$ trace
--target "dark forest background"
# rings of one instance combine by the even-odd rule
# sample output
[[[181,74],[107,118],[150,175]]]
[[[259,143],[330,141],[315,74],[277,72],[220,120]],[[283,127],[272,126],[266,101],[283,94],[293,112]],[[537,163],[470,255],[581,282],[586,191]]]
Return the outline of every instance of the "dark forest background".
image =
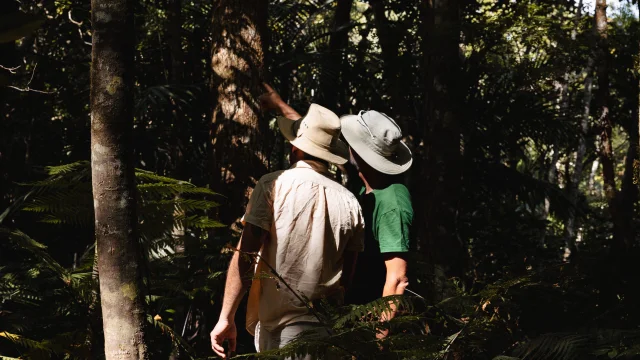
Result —
[[[133,146],[128,154],[135,170],[140,265],[152,359],[212,357],[208,335],[218,317],[226,267],[242,226],[238,222],[251,189],[262,174],[287,167],[288,145],[279,133],[273,115],[258,110],[263,80],[273,85],[287,102],[303,114],[311,101],[326,106],[340,115],[374,108],[398,120],[415,160],[405,177],[416,212],[411,266],[413,277],[403,316],[396,318],[384,352],[360,336],[372,326],[358,315],[362,309],[325,309],[337,334],[320,346],[301,339],[299,346],[324,354],[325,358],[504,359],[630,359],[640,357],[640,284],[638,279],[640,144],[640,39],[637,1],[621,1],[619,7],[607,6],[606,1],[500,0],[263,0],[139,0],[132,3],[133,33],[121,35],[136,40],[132,74]],[[3,0],[0,7],[0,359],[105,359],[95,239],[91,160],[90,75],[92,43],[91,3],[78,0]],[[254,352],[252,337],[243,331],[238,353]],[[351,187],[354,177],[334,167],[336,179]]]

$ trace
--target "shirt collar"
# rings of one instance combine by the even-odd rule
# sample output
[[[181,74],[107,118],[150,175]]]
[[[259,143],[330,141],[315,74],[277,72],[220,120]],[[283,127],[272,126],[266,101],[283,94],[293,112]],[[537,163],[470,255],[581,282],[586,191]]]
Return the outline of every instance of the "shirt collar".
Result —
[[[328,166],[321,162],[309,160],[300,160],[291,166],[290,169],[300,168],[304,168],[311,169],[321,174],[326,176],[330,176],[330,172],[329,171]]]

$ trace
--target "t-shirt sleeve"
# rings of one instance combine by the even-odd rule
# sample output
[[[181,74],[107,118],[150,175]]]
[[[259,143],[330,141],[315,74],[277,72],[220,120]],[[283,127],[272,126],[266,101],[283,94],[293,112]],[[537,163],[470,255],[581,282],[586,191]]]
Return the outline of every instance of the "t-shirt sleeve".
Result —
[[[268,231],[271,230],[271,226],[273,221],[273,202],[270,196],[270,192],[265,191],[265,184],[261,181],[259,181],[253,190],[244,215],[242,219],[243,224],[248,223]]]
[[[400,210],[401,209],[393,209],[383,214],[378,218],[377,225],[377,236],[381,253],[398,252],[409,252],[409,247],[410,231],[412,220],[413,220],[411,214]]]
[[[349,241],[346,248],[347,251],[353,251],[360,252],[364,251],[365,225],[364,219],[361,208],[358,205],[357,215],[355,221],[355,225],[353,235]]]

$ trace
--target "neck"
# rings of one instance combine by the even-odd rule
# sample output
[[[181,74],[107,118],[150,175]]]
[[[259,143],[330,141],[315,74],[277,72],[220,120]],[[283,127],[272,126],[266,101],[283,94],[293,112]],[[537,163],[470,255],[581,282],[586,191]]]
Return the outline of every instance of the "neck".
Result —
[[[365,186],[365,193],[369,193],[374,190],[379,189],[384,189],[392,183],[392,177],[388,176],[378,173],[375,174],[364,170],[358,173]]]

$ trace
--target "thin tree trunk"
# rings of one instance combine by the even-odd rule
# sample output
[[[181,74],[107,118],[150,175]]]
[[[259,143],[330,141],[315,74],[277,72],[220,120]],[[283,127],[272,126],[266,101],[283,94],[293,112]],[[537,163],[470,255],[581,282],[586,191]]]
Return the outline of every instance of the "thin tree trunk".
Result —
[[[340,98],[340,92],[348,90],[341,87],[342,70],[346,61],[346,56],[343,52],[347,45],[349,32],[346,27],[350,22],[350,17],[353,0],[337,0],[337,3],[334,17],[331,38],[330,36],[328,57],[323,65],[322,73],[320,79],[320,100],[322,105],[333,109],[340,110],[348,104],[337,104]]]
[[[557,164],[559,160],[560,156],[560,152],[557,144],[553,146],[553,152],[548,169],[542,175],[542,180],[546,181],[551,184],[556,184],[558,175]],[[549,198],[545,196],[542,208],[539,214],[540,220],[546,222],[549,215],[550,211],[551,202]],[[540,247],[545,245],[546,239],[546,230],[546,226],[540,237],[539,242]]]
[[[578,201],[579,190],[579,186],[582,179],[586,151],[587,137],[591,112],[591,106],[592,96],[594,59],[592,55],[587,59],[587,64],[584,70],[585,75],[584,84],[583,111],[580,122],[578,145],[576,151],[574,172],[570,175],[567,190],[571,206],[564,230],[565,248],[563,260],[568,262],[575,255],[577,250],[576,243],[576,213]],[[579,0],[574,29],[572,32],[572,40],[575,40],[577,34],[575,29],[578,28],[582,13],[583,0]]]
[[[626,154],[624,171],[621,188],[618,194],[618,205],[620,209],[621,225],[621,230],[628,242],[632,242],[635,236],[633,217],[634,217],[634,206],[638,197],[638,186],[634,182],[634,178],[638,156],[638,131],[634,122],[630,129],[627,128],[629,145]],[[634,111],[634,115],[639,116],[635,114],[638,110],[637,107]]]
[[[293,62],[287,62],[281,66],[279,75],[280,83],[280,91],[279,93],[281,97],[286,103],[290,103],[293,99],[291,88],[293,86],[294,66]],[[269,171],[272,171],[285,169],[285,140],[281,133],[277,131],[273,149],[274,147],[275,156],[271,156],[273,161],[269,167]],[[286,42],[283,46],[283,53],[289,53],[292,51],[291,45]]]
[[[268,169],[268,154],[265,135],[268,131],[267,124],[260,124],[259,119],[260,110],[257,98],[262,91],[264,53],[261,31],[264,31],[266,15],[260,1],[217,0],[214,4],[213,25],[212,68],[213,72],[212,85],[215,101],[212,118],[211,138],[212,150],[212,185],[228,197],[229,210],[220,215],[222,221],[229,224],[236,222],[241,215],[254,184]]]
[[[595,180],[595,176],[598,169],[600,165],[600,163],[599,159],[595,159],[592,164],[591,170],[590,172],[588,186],[589,192],[591,195],[595,195],[596,191]]]
[[[565,225],[564,238],[565,236],[565,245],[564,260],[569,261],[572,256],[576,254],[576,234],[575,230],[576,226],[576,211],[580,182],[582,178],[584,162],[587,148],[586,144],[589,122],[592,96],[593,78],[593,70],[594,62],[592,57],[590,57],[585,71],[586,75],[584,82],[584,91],[583,112],[580,123],[578,146],[576,152],[576,157],[574,171],[571,175],[568,189],[567,189],[572,208],[569,212],[569,216]]]
[[[622,222],[620,210],[618,206],[615,176],[615,164],[612,143],[612,123],[609,105],[610,101],[609,75],[608,66],[608,50],[607,29],[608,29],[606,8],[607,8],[606,0],[596,0],[595,19],[595,27],[598,41],[597,46],[598,72],[598,93],[597,98],[598,106],[596,115],[598,123],[600,127],[600,153],[599,155],[603,170],[603,182],[605,197],[608,203],[609,210],[613,226],[613,239],[612,248],[616,251],[621,251],[627,247],[627,240],[622,229]]]
[[[91,0],[92,14],[91,111],[91,165],[100,288],[106,359],[149,359],[145,333],[146,323],[142,290],[142,280],[140,268],[141,257],[138,241],[132,144],[133,104],[134,39],[133,12],[134,3],[130,0]]]
[[[458,201],[462,179],[460,146],[461,132],[457,115],[455,111],[458,99],[455,94],[456,79],[460,72],[459,43],[459,10],[457,1],[425,0],[423,14],[426,23],[423,49],[432,49],[423,55],[426,69],[426,88],[424,133],[426,159],[419,177],[427,182],[422,188],[420,198],[429,200],[416,205],[424,220],[423,237],[424,245],[421,250],[429,257],[435,281],[429,295],[435,302],[443,297],[444,276],[463,275],[467,258],[463,243],[457,235],[456,225]],[[438,49],[433,48],[432,42],[442,44]],[[444,28],[455,29],[447,32],[439,31]],[[435,36],[445,38],[435,42]]]
[[[384,76],[388,80],[389,90],[388,92],[391,96],[391,103],[387,105],[380,104],[382,110],[391,112],[402,127],[403,124],[403,116],[408,109],[404,96],[406,86],[400,82],[401,67],[399,65],[399,53],[400,33],[394,33],[386,16],[386,6],[389,2],[382,0],[371,0],[370,2],[373,12],[373,18],[381,50],[381,55],[383,60]]]
[[[182,27],[183,21],[181,12],[182,0],[168,0],[167,9],[167,20],[168,24],[167,28],[168,42],[171,58],[171,69],[170,78],[173,83],[181,83],[183,79],[183,66],[184,56],[182,46]]]

